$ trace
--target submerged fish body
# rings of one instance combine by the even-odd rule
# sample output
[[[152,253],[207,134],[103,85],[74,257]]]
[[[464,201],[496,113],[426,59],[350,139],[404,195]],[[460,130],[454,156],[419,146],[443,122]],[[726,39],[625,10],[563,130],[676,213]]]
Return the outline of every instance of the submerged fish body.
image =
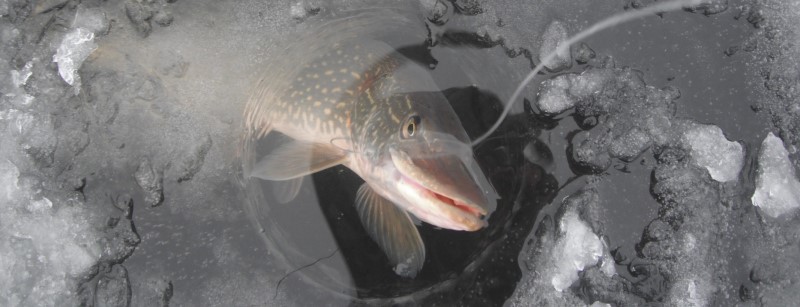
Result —
[[[287,85],[267,93],[256,91],[246,110],[247,125],[260,137],[276,130],[294,140],[273,150],[252,167],[249,176],[280,182],[276,195],[279,201],[287,202],[296,196],[303,176],[340,164],[345,165],[366,181],[357,192],[356,207],[364,228],[383,250],[395,267],[397,274],[413,277],[422,267],[425,257],[425,247],[408,213],[432,225],[453,230],[476,231],[486,226],[485,217],[493,208],[497,196],[475,161],[466,132],[445,97],[439,92],[425,69],[395,52],[390,46],[377,40],[348,45],[338,45],[302,67]]]

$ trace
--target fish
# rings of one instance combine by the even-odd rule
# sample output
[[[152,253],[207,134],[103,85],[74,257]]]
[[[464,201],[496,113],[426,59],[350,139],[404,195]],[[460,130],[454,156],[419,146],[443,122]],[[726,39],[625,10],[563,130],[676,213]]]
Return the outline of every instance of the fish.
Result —
[[[290,202],[299,192],[303,177],[338,165],[344,165],[365,181],[356,192],[355,207],[364,229],[382,250],[400,276],[412,278],[423,268],[426,248],[411,216],[437,227],[460,231],[477,231],[487,226],[488,215],[495,209],[498,196],[475,159],[468,135],[448,100],[437,87],[426,68],[400,54],[387,43],[376,40],[368,40],[350,44],[335,44],[327,51],[297,69],[282,86],[260,82],[249,100],[244,114],[246,125],[258,139],[276,131],[290,139],[266,154],[247,171],[246,177],[274,181],[276,199],[282,203]]]

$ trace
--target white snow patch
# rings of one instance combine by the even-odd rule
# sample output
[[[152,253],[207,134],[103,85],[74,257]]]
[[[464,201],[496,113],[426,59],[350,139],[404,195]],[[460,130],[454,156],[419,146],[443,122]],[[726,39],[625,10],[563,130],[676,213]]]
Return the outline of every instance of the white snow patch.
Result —
[[[692,159],[696,165],[706,168],[713,179],[720,182],[725,182],[736,180],[744,164],[744,153],[742,145],[737,142],[727,140],[722,131],[719,127],[712,125],[696,125],[684,133],[683,138],[683,142],[688,145]]]
[[[78,70],[86,59],[98,46],[94,41],[95,34],[90,30],[82,28],[76,28],[65,35],[52,61],[58,64],[59,74],[65,82],[74,87],[76,96],[79,93],[81,84]]]
[[[615,268],[609,260],[611,258],[604,243],[597,235],[593,233],[590,227],[580,220],[577,213],[573,211],[568,211],[562,218],[559,226],[562,237],[556,243],[552,254],[555,270],[552,277],[551,282],[554,288],[560,292],[570,287],[573,283],[579,279],[578,272],[582,271],[587,267],[596,265],[602,261],[601,268],[608,277],[616,274]]]
[[[51,306],[78,305],[75,299],[76,279],[84,275],[98,260],[102,252],[98,242],[99,236],[87,220],[88,213],[77,200],[56,206],[48,199],[39,195],[28,187],[20,185],[18,179],[20,174],[15,165],[3,158],[0,162],[0,306]]]
[[[789,159],[789,154],[781,140],[773,134],[769,133],[762,143],[761,149],[758,159],[758,165],[756,177],[756,188],[751,199],[754,205],[760,207],[763,212],[772,217],[776,217],[795,210],[800,206],[800,182],[798,182],[793,165]]]

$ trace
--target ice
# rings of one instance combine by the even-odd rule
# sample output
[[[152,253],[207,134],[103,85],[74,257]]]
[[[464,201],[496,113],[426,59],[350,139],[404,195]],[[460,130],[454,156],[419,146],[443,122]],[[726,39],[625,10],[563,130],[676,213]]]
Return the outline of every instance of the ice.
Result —
[[[671,292],[671,302],[677,306],[695,306],[697,307],[710,305],[706,296],[707,291],[703,291],[697,281],[689,279],[678,280],[672,287]]]
[[[721,182],[726,182],[736,180],[744,164],[744,153],[742,145],[737,142],[727,140],[722,131],[719,127],[712,125],[695,125],[683,134],[682,140],[688,147],[693,160],[695,164],[706,169],[714,180]]]
[[[17,167],[6,159],[1,159],[0,164],[0,204],[0,255],[0,306],[51,306],[78,305],[74,300],[78,280],[86,276],[100,257],[102,252],[98,240],[98,235],[87,220],[88,213],[77,199],[63,204],[55,204],[42,195],[35,178],[22,177]]]
[[[81,28],[89,31],[97,35],[104,35],[109,29],[110,24],[104,12],[98,8],[87,8],[82,6],[77,11],[71,27],[75,29]]]
[[[318,14],[321,10],[321,3],[317,3],[316,1],[301,0],[291,4],[289,11],[291,17],[298,21],[303,21],[312,16]]]
[[[568,211],[562,218],[560,224],[561,233],[563,237],[557,242],[553,253],[555,270],[551,279],[552,286],[558,291],[562,291],[570,287],[573,283],[579,279],[578,273],[588,267],[596,265],[602,261],[601,268],[608,277],[616,274],[615,268],[611,262],[606,260],[611,258],[604,244],[598,236],[594,233],[590,227],[580,220],[577,213],[573,211]]]
[[[615,86],[615,81],[620,78],[621,72],[616,72],[611,69],[591,69],[579,74],[568,74],[560,75],[542,82],[539,96],[536,102],[537,108],[547,114],[557,114],[563,112],[581,102],[586,101],[590,101],[597,96],[602,94],[602,90]]]
[[[26,84],[28,79],[32,75],[32,71],[31,71],[33,63],[29,61],[20,71],[14,70],[11,71],[12,83],[14,87],[20,87]]]
[[[541,88],[542,88],[536,103],[538,108],[546,114],[557,114],[575,106],[577,100],[567,93],[571,86],[571,82],[570,82],[572,75],[563,75],[542,82]]]
[[[145,201],[149,206],[154,207],[160,205],[163,201],[163,175],[158,169],[153,167],[148,159],[144,159],[140,162],[139,166],[134,175],[137,183],[145,193]]]
[[[34,97],[26,93],[23,87],[25,85],[32,74],[33,61],[29,61],[21,70],[10,70],[10,83],[4,84],[0,89],[4,92],[4,96],[13,104],[19,106],[27,106],[33,101]]]
[[[758,158],[758,166],[756,178],[756,189],[751,199],[754,206],[761,207],[761,211],[772,217],[777,217],[795,210],[800,206],[800,184],[796,176],[794,168],[789,158],[789,154],[781,140],[773,134],[769,133],[762,143],[761,149]]]
[[[65,35],[53,58],[53,62],[57,62],[59,74],[65,82],[74,87],[74,92],[76,95],[80,92],[81,82],[78,70],[89,55],[98,47],[94,40],[95,34],[90,30],[82,28],[76,28]]]
[[[549,24],[542,36],[542,41],[539,53],[540,61],[548,55],[557,50],[568,37],[568,33],[565,27],[561,22],[556,20]],[[550,71],[558,71],[570,67],[571,56],[569,48],[557,53],[555,57],[550,62],[545,65]]]

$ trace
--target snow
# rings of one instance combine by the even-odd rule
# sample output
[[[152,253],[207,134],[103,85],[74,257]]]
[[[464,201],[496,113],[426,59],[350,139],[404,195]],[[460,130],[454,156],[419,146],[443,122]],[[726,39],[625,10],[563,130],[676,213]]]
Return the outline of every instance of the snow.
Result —
[[[793,165],[789,159],[789,154],[781,140],[773,134],[769,133],[762,143],[761,149],[758,158],[758,163],[756,179],[756,188],[751,199],[754,206],[761,207],[761,211],[772,217],[777,217],[796,210],[800,205],[800,182],[798,182]]]
[[[682,140],[688,147],[694,163],[699,166],[707,169],[713,179],[720,182],[726,182],[736,180],[744,164],[744,153],[742,145],[737,142],[727,140],[722,131],[719,127],[712,125],[695,125],[683,134]]]
[[[616,274],[613,264],[609,261],[611,258],[604,243],[592,230],[587,224],[580,220],[577,213],[573,211],[569,211],[561,218],[560,227],[562,236],[556,244],[552,254],[554,262],[555,270],[551,280],[553,287],[558,291],[562,291],[570,287],[573,283],[579,279],[578,272],[582,271],[586,268],[601,263],[601,268],[608,277]]]
[[[78,200],[56,205],[47,198],[41,195],[41,188],[37,187],[36,180],[21,176],[16,166],[4,158],[0,162],[0,204],[0,284],[0,306],[40,306],[77,305],[74,301],[77,280],[85,276],[100,257],[101,251],[96,233],[87,221],[88,212],[82,207]]]

